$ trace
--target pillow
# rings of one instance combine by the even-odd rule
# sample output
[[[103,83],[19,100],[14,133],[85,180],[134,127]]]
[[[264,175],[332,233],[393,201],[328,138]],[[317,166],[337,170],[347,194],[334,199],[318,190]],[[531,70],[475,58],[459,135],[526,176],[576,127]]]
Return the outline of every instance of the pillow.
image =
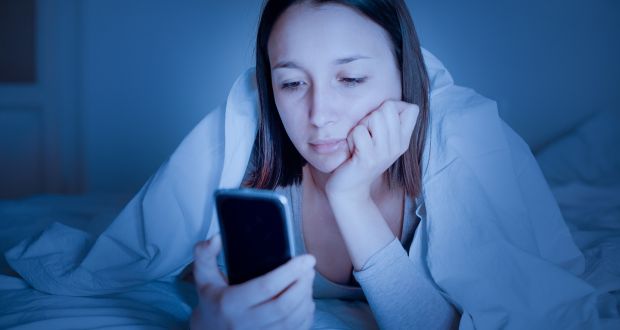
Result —
[[[581,182],[589,185],[606,186],[620,184],[620,111],[604,111],[595,113],[586,120],[544,147],[537,153],[536,157],[546,178],[552,186],[567,184],[573,182]]]

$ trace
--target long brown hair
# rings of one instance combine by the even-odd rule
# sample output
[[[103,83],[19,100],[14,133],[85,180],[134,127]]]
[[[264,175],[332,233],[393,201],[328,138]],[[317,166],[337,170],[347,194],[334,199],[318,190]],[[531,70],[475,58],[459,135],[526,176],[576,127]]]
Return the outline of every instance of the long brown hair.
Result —
[[[358,10],[386,30],[390,37],[401,74],[402,92],[402,101],[419,105],[419,113],[408,150],[388,169],[389,187],[398,186],[403,187],[409,196],[415,197],[420,194],[422,182],[421,163],[429,117],[429,82],[418,39],[413,22],[407,7],[403,0],[268,0],[264,5],[257,34],[256,49],[256,75],[260,104],[260,109],[257,134],[253,150],[251,162],[254,167],[244,185],[250,187],[265,189],[274,189],[278,186],[284,186],[301,182],[302,168],[307,162],[298,152],[289,138],[280,119],[275,103],[272,87],[271,68],[268,55],[268,40],[274,25],[283,12],[293,4],[309,2],[319,5],[326,3],[336,3]]]

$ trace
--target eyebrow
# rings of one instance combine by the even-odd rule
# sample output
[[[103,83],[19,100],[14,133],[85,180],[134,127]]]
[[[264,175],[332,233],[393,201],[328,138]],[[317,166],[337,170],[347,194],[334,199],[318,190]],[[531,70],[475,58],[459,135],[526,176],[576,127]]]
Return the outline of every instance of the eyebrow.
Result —
[[[333,63],[335,65],[341,65],[353,62],[354,61],[362,59],[371,59],[371,57],[359,55],[354,55],[356,56],[351,56],[334,60]],[[281,68],[298,69],[302,69],[299,65],[292,61],[282,61],[284,62],[279,62],[274,66],[272,70],[280,69]]]
[[[366,56],[358,55],[354,55],[356,56],[352,56],[335,60],[334,63],[334,64],[339,65],[346,64],[357,60],[364,59],[371,59],[370,57]]]

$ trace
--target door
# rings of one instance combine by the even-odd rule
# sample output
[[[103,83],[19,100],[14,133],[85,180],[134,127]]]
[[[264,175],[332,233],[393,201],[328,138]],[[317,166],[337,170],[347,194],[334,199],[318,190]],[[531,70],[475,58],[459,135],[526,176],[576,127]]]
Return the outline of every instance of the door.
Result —
[[[79,47],[79,0],[0,0],[0,50],[1,54],[0,75],[0,198],[16,198],[45,193],[79,193],[82,189],[82,167],[80,138],[79,83],[80,64]]]

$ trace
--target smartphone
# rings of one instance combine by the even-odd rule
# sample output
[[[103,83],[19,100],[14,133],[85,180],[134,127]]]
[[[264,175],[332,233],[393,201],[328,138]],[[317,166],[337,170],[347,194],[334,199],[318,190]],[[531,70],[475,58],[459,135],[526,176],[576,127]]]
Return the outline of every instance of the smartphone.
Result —
[[[290,260],[294,254],[294,244],[292,232],[290,205],[287,198],[271,190],[247,189],[220,189],[215,191],[214,195],[221,235],[224,257],[229,284],[235,285],[265,274]]]

